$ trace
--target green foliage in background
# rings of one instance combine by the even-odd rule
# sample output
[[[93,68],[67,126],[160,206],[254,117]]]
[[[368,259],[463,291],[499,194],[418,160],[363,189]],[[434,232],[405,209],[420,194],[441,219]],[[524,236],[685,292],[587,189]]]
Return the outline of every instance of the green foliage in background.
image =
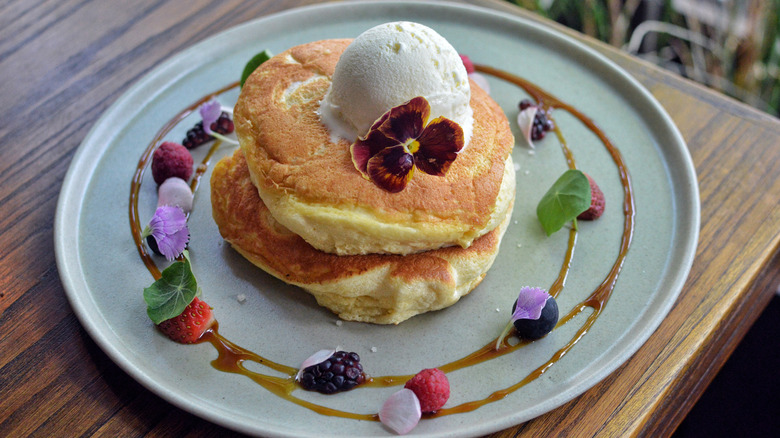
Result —
[[[780,113],[780,0],[506,0],[605,42],[628,51],[734,97],[773,115]],[[720,20],[707,19],[706,10],[718,16]]]

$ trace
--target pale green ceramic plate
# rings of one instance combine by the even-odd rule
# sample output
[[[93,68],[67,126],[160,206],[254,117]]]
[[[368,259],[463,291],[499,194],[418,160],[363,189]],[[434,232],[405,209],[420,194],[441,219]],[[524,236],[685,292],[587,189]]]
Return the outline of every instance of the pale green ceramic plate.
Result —
[[[99,120],[77,152],[64,183],[58,207],[55,234],[58,266],[67,295],[84,327],[105,352],[132,377],[163,398],[203,418],[246,433],[276,436],[380,436],[392,433],[378,423],[323,416],[278,398],[243,376],[218,372],[208,363],[217,356],[210,344],[183,346],[170,341],[153,328],[145,313],[142,290],[152,282],[134,247],[128,222],[128,193],[135,166],[145,146],[168,119],[200,97],[236,80],[249,57],[266,48],[277,54],[290,46],[319,39],[355,36],[367,28],[386,21],[411,20],[431,26],[474,61],[519,74],[579,108],[601,126],[623,154],[636,187],[636,235],[611,300],[599,320],[573,350],[542,377],[504,399],[469,413],[422,421],[411,435],[438,436],[475,436],[503,429],[530,419],[571,400],[609,374],[636,351],[665,317],[689,272],[698,236],[699,208],[695,171],[683,140],[665,111],[633,78],[597,54],[566,37],[530,22],[485,10],[443,3],[352,3],[339,3],[299,9],[253,21],[207,39],[164,63],[132,87]],[[492,271],[474,292],[449,309],[416,317],[398,326],[376,326],[357,323],[336,324],[336,318],[301,290],[287,286],[256,269],[223,243],[211,218],[207,183],[197,194],[195,210],[190,220],[192,264],[206,298],[220,322],[220,332],[232,341],[273,360],[295,366],[314,351],[338,345],[361,354],[366,369],[371,375],[408,374],[458,359],[496,337],[507,320],[513,300],[522,284],[549,287],[560,267],[566,245],[565,231],[546,239],[534,215],[538,199],[566,167],[557,140],[549,138],[539,144],[534,155],[519,145],[513,154],[520,167],[514,217]],[[616,169],[598,142],[572,118],[559,111],[555,116],[574,152],[579,167],[598,179],[607,197],[607,212],[601,220],[582,225],[569,280],[558,302],[564,314],[603,280],[618,250],[622,224],[621,193]],[[450,373],[452,393],[448,406],[480,398],[521,380],[569,340],[585,318],[579,317],[531,346],[492,362]],[[394,388],[357,390],[334,397],[310,397],[326,405],[364,413],[376,412]],[[513,121],[521,91],[491,78],[493,95]],[[149,171],[141,189],[140,215],[147,221],[157,203]],[[192,119],[172,131],[169,140],[180,141]],[[235,91],[220,97],[224,104],[235,102]],[[236,298],[240,293],[248,298],[242,304]],[[232,153],[227,147],[217,155]]]

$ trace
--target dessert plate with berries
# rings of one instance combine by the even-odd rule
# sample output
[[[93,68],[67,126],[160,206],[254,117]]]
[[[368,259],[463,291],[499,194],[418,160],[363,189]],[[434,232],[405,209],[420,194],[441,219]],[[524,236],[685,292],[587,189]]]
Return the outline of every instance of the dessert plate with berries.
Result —
[[[71,305],[86,330],[113,361],[147,388],[180,408],[242,433],[266,436],[387,436],[402,432],[422,436],[479,436],[520,424],[568,402],[601,380],[634,354],[668,314],[688,274],[698,239],[699,206],[696,176],[688,150],[675,125],[654,98],[624,71],[591,50],[565,36],[526,20],[474,7],[437,2],[360,2],[328,4],[298,9],[252,21],[212,37],[171,58],[129,89],[98,121],[79,148],[63,184],[54,227],[59,272]],[[414,317],[396,326],[342,321],[303,291],[260,271],[224,242],[212,218],[209,181],[214,164],[237,148],[229,119],[239,92],[237,84],[248,62],[264,51],[279,53],[297,44],[332,38],[352,38],[376,24],[401,20],[417,21],[438,31],[463,55],[476,84],[489,90],[512,124],[517,191],[513,213],[495,263],[479,286],[453,306]]]

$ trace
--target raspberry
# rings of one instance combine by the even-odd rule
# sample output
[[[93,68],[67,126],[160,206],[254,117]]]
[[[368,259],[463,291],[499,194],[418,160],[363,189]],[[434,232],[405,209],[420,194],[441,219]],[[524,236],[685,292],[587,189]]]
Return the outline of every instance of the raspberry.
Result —
[[[474,66],[472,62],[468,56],[466,55],[462,55],[461,53],[460,57],[468,74],[473,73],[476,71]]]
[[[187,149],[183,146],[177,143],[171,142],[164,142],[155,150],[152,160],[151,169],[154,180],[158,185],[171,177],[177,177],[187,181],[193,173],[193,158]]]
[[[328,359],[318,364],[310,366],[304,369],[299,381],[305,390],[313,390],[325,394],[332,394],[338,392],[347,391],[364,382],[365,378],[359,355],[353,352],[337,351]]]
[[[548,112],[543,109],[542,105],[535,105],[530,99],[524,99],[519,102],[519,109],[522,111],[534,105],[538,109],[534,117],[531,133],[532,140],[537,141],[545,137],[546,132],[553,130],[554,126],[552,122],[548,117]]]
[[[441,408],[446,402],[450,395],[450,388],[448,380],[445,374],[437,368],[425,369],[416,374],[413,378],[406,382],[404,387],[413,391],[418,398],[422,412],[427,413],[434,412]]]
[[[195,124],[192,128],[187,131],[186,136],[182,143],[187,149],[191,149],[214,139],[214,137],[206,133],[203,126],[203,122],[202,121]],[[223,135],[228,135],[234,131],[234,124],[228,113],[222,112],[218,120],[212,123],[210,127],[212,131],[216,132]]]
[[[586,174],[590,184],[591,194],[591,205],[589,209],[579,215],[577,219],[588,220],[594,220],[598,218],[603,214],[605,207],[605,199],[603,193],[594,180],[590,176]]]

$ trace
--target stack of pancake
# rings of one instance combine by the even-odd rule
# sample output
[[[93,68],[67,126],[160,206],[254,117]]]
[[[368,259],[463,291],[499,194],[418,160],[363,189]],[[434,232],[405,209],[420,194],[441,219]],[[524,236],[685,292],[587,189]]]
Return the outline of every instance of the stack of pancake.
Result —
[[[443,177],[416,172],[406,188],[398,193],[389,193],[363,177],[353,164],[350,153],[350,141],[332,135],[318,114],[319,105],[328,89],[339,57],[351,39],[318,41],[294,47],[265,62],[245,82],[233,114],[240,148],[215,166],[211,179],[212,214],[224,239],[245,258],[273,276],[311,292],[319,304],[335,312],[341,319],[394,325],[418,314],[451,306],[480,283],[493,263],[514,204],[515,178],[511,152],[514,141],[506,118],[498,105],[476,85],[471,83],[471,105],[474,116],[473,136]]]

